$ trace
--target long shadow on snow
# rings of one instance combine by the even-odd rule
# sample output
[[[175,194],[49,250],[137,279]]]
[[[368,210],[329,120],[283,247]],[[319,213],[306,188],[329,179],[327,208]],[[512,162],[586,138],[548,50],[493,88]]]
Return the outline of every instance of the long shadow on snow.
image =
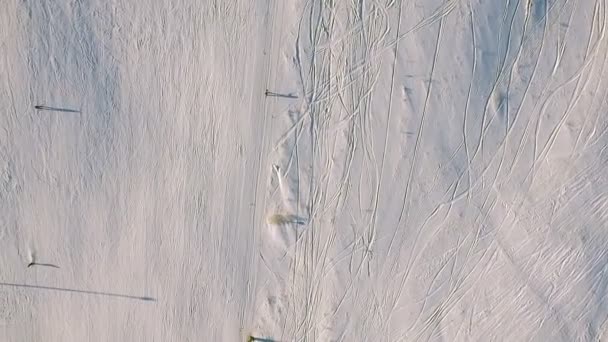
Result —
[[[156,299],[152,297],[144,296],[135,296],[123,294],[114,293],[97,291],[84,290],[64,288],[54,287],[23,284],[8,283],[0,282],[0,286],[5,286],[26,288],[35,289],[49,290],[65,292],[79,293],[84,294],[105,296],[119,298],[139,300],[146,301],[156,301]]]

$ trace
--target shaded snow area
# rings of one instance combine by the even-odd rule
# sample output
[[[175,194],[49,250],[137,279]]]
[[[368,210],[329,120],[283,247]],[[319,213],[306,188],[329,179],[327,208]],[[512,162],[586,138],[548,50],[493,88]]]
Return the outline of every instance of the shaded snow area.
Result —
[[[608,341],[608,81],[607,0],[203,0],[197,1],[1,0],[0,11],[0,341],[260,341],[267,342],[310,341]]]

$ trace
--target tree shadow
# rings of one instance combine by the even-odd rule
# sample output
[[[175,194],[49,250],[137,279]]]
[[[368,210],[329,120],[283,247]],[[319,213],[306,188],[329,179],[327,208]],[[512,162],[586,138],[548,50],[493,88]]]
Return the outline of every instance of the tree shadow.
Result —
[[[42,263],[32,262],[27,265],[28,269],[29,268],[33,266],[39,266],[50,267],[59,269],[60,267],[54,264],[46,263]]]
[[[265,338],[250,336],[248,340],[248,342],[279,342],[277,341],[269,338]]]
[[[79,110],[64,108],[53,107],[40,105],[36,105],[35,108],[36,109],[40,110],[55,111],[63,112],[76,113],[80,113],[80,110]]]
[[[155,302],[157,300],[155,298],[146,296],[135,296],[123,294],[107,292],[95,291],[64,288],[45,286],[32,285],[26,284],[20,284],[0,282],[0,286],[5,286],[25,288],[43,290],[50,290],[55,291],[76,293],[94,295],[110,297],[128,299],[146,301],[151,301]]]
[[[266,96],[275,97],[287,98],[291,99],[295,99],[299,98],[294,94],[292,93],[286,93],[288,94],[282,93],[280,93],[272,92],[268,90],[266,90],[265,93]]]

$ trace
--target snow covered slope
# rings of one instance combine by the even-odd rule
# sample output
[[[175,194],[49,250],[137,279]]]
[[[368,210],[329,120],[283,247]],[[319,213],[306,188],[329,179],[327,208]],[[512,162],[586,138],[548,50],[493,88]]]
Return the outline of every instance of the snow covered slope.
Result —
[[[608,174],[606,170],[608,138],[607,0],[351,0],[59,1],[3,0],[0,23],[0,341],[244,341],[251,336],[263,341],[598,341],[608,340]]]

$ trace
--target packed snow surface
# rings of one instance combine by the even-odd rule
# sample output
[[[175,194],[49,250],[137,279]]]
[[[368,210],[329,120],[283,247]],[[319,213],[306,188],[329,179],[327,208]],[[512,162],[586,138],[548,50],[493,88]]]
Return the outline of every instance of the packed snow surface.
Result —
[[[0,341],[505,341],[608,341],[608,81],[607,0],[143,0],[139,1],[75,0],[1,0],[0,21]]]

